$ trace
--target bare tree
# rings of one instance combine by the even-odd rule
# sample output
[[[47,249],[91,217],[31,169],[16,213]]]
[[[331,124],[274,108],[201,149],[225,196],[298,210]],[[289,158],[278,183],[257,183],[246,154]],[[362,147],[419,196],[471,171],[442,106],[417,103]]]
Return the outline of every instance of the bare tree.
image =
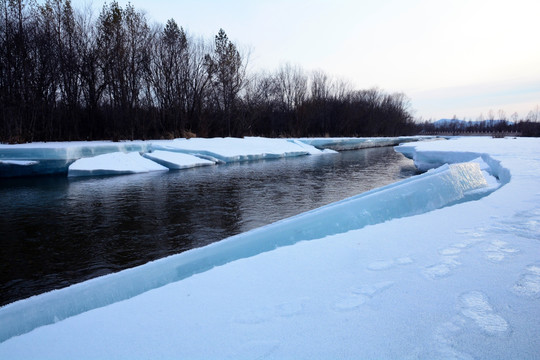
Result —
[[[235,44],[229,40],[224,30],[221,28],[215,38],[214,44],[215,46],[213,54],[207,57],[208,72],[212,75],[213,83],[213,89],[215,96],[215,103],[218,109],[223,113],[225,117],[227,133],[231,136],[231,122],[234,110],[238,99],[238,95],[244,85],[246,68],[242,57]]]
[[[298,66],[293,66],[288,63],[279,67],[276,77],[278,94],[281,103],[286,110],[291,110],[302,105],[307,96],[307,84],[308,78],[304,71]]]
[[[165,119],[165,128],[176,136],[180,135],[180,131],[185,127],[187,108],[189,63],[188,42],[187,37],[183,29],[179,27],[173,19],[169,19],[167,23],[155,42],[155,46],[151,73],[152,83],[157,101]]]
[[[506,122],[507,120],[506,112],[504,110],[500,109],[498,111],[498,120]]]
[[[148,78],[147,73],[150,67],[150,54],[151,32],[143,14],[135,10],[133,6],[129,4],[123,10],[116,1],[104,6],[98,20],[98,48],[101,66],[105,79],[107,99],[112,111],[111,121],[113,125],[112,130],[116,137],[126,130],[121,127],[119,121],[129,124],[128,129],[130,138],[134,137],[137,121],[134,110],[139,104],[140,96],[140,90],[145,87],[144,81]]]

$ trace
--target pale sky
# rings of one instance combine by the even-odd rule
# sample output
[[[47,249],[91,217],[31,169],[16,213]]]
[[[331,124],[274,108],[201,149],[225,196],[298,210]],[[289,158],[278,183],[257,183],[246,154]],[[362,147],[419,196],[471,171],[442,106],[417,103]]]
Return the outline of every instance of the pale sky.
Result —
[[[145,11],[149,21],[164,23],[171,17],[190,34],[212,39],[221,27],[240,48],[251,49],[250,68],[273,71],[286,62],[300,66],[307,70],[323,70],[329,74],[349,81],[358,89],[377,87],[388,92],[403,92],[410,98],[415,117],[426,120],[452,117],[476,119],[482,112],[485,118],[490,109],[497,113],[501,108],[509,116],[515,112],[524,117],[540,103],[540,1],[536,0],[306,0],[245,0],[229,1],[207,0],[130,0],[136,9]],[[81,8],[86,0],[73,0],[74,7]],[[103,1],[93,0],[94,6],[100,9]],[[128,1],[119,1],[122,6]]]

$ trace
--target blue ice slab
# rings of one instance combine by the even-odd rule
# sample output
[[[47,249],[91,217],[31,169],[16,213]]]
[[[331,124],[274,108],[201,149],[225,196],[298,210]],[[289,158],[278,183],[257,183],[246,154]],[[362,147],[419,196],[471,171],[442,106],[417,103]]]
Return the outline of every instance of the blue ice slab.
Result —
[[[495,189],[488,186],[478,163],[463,163],[452,165],[445,165],[435,170],[316,209],[203,247],[165,258],[137,267],[90,280],[85,282],[6,305],[0,309],[0,342],[42,326],[100,307],[133,297],[142,293],[188,277],[235,260],[253,256],[283,246],[291,245],[304,240],[316,239],[387,221],[392,219],[424,213],[439,208],[484,196]]]
[[[501,166],[500,161],[494,159],[487,154],[473,152],[433,151],[427,151],[425,150],[417,153],[415,145],[407,145],[396,146],[394,150],[413,160],[415,165],[419,170],[424,171],[436,168],[445,164],[473,161],[474,159],[481,158],[489,167],[488,173],[499,180],[501,184],[505,184],[509,182],[511,177],[510,172],[505,168]]]
[[[70,165],[78,159],[116,152],[148,152],[151,148],[151,142],[137,141],[135,142],[82,142],[60,143],[37,143],[18,145],[0,145],[0,177],[25,176],[67,173]],[[31,161],[31,164],[22,166],[15,163],[14,161]]]
[[[348,150],[353,150],[377,147],[394,146],[403,143],[423,140],[433,138],[431,137],[411,136],[413,137],[381,137],[379,138],[375,137],[353,138],[300,138],[299,140],[305,143],[313,146],[319,149],[330,149],[339,151]]]

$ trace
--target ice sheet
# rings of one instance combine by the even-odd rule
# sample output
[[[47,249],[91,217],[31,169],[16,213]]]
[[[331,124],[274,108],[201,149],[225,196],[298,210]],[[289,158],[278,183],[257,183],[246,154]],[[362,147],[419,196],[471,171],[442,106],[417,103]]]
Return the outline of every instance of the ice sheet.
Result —
[[[137,152],[125,153],[119,152],[115,152],[77,160],[69,166],[68,173],[68,177],[90,176],[113,175],[127,174],[144,173],[156,171],[168,171],[168,168],[143,157]]]
[[[201,166],[206,166],[215,164],[215,162],[197,157],[192,155],[182,153],[167,151],[157,150],[150,153],[143,154],[144,157],[149,159],[162,165],[170,169],[183,169]]]
[[[154,142],[154,149],[184,152],[192,155],[214,159],[227,163],[254,160],[286,157],[307,155],[322,152],[312,147],[307,150],[305,145],[301,146],[285,139],[262,138],[256,137],[246,137],[244,138],[216,138],[208,139],[202,138],[178,139],[168,142]]]
[[[111,142],[102,141],[88,142],[67,142],[37,143],[10,145],[0,144],[0,177],[64,173],[68,173],[68,167],[77,160],[112,153],[119,153],[138,152],[142,154],[150,154],[156,151],[164,151],[188,154],[216,163],[244,161],[328,153],[328,151],[321,151],[310,145],[297,141],[290,141],[286,139],[275,139],[247,137],[243,138],[184,139],[141,141]],[[187,157],[180,159],[178,155],[173,162],[169,162],[170,167],[175,169],[189,167],[195,163],[193,158],[187,162]],[[209,163],[197,160],[196,166]],[[122,174],[127,173],[119,169],[115,173]],[[159,162],[166,163],[164,159],[155,159]],[[20,166],[21,162],[25,162],[25,167]],[[115,171],[108,171],[107,174],[111,174]]]
[[[351,150],[376,147],[393,146],[403,143],[427,140],[434,138],[429,136],[412,136],[410,137],[378,137],[356,138],[303,138],[297,139],[300,141],[320,149],[329,149],[341,151],[344,150]]]

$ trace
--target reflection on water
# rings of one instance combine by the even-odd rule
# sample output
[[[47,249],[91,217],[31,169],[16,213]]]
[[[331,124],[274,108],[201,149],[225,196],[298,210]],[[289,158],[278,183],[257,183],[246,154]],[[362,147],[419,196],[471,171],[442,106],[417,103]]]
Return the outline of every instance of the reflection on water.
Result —
[[[235,234],[388,184],[415,174],[415,169],[411,161],[394,152],[392,148],[376,148],[332,154],[224,165],[164,173],[94,178],[70,179],[62,177],[48,177],[0,180],[0,305],[43,292],[130,267],[216,241]]]

